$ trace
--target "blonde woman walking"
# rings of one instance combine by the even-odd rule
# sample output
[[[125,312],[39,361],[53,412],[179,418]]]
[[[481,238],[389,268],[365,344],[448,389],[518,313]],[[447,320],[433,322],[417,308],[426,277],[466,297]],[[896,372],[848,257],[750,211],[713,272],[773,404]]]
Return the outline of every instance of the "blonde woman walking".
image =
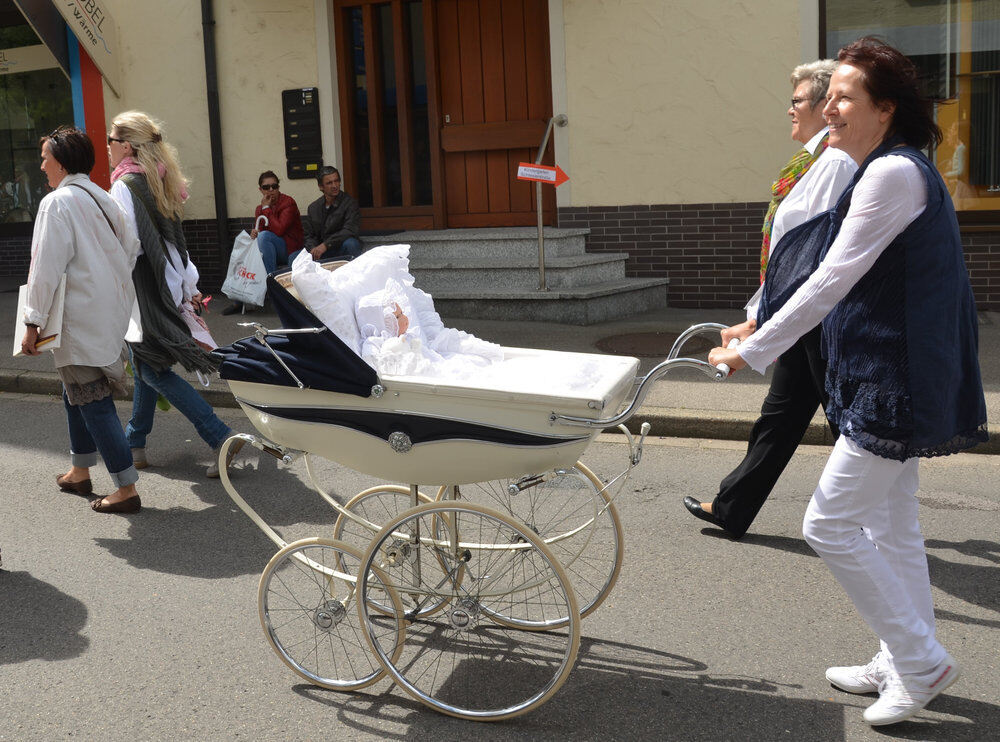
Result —
[[[142,341],[129,343],[135,380],[132,416],[125,431],[137,468],[148,466],[145,450],[147,438],[152,429],[157,397],[161,394],[187,418],[214,452],[233,432],[189,383],[171,369],[177,362],[189,371],[214,372],[219,362],[195,340],[183,315],[192,312],[202,297],[197,287],[198,272],[188,255],[181,222],[187,182],[180,169],[175,149],[164,141],[161,124],[144,113],[132,110],[115,116],[108,139],[109,164],[113,167],[111,192],[137,230],[142,248],[132,275],[141,316]],[[205,474],[209,477],[219,477],[217,458],[212,461]],[[239,442],[230,449],[227,466],[240,446]]]

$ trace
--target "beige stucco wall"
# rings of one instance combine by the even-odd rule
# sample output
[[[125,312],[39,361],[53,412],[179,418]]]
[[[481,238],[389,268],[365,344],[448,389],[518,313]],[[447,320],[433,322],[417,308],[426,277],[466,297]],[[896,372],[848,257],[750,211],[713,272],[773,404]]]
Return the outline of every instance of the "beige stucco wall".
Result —
[[[766,200],[770,178],[794,150],[787,113],[790,69],[801,62],[800,0],[774,0],[765,3],[724,0],[673,0],[669,3],[644,0],[562,0],[564,34],[568,148],[572,206]]]
[[[229,216],[251,216],[260,198],[256,185],[260,171],[271,168],[280,176],[283,191],[295,197],[302,209],[319,194],[314,181],[286,179],[280,91],[317,85],[315,0],[214,0],[223,149]],[[117,112],[133,108],[146,111],[164,122],[167,139],[177,147],[185,173],[191,181],[186,218],[215,218],[215,207],[209,133],[200,0],[172,0],[168,3],[130,0],[105,0],[119,28],[122,63],[121,97],[117,97],[105,84],[105,111],[109,122]],[[329,91],[320,91],[321,104],[329,105]]]
[[[766,3],[698,0],[549,0],[553,55],[553,94],[556,113],[567,112],[571,124],[556,133],[556,155],[572,181],[560,190],[560,205],[765,201],[770,177],[794,150],[787,117],[788,73],[803,58],[806,14],[816,0],[776,0]],[[260,199],[255,180],[262,169],[276,170],[284,188],[303,208],[319,194],[313,181],[286,179],[280,100],[281,90],[318,85],[323,118],[325,159],[334,162],[339,132],[329,32],[316,27],[331,18],[324,0],[215,0],[216,39],[229,216],[249,216]],[[194,219],[215,217],[200,0],[173,0],[169,3],[131,0],[104,0],[118,24],[123,75],[119,98],[105,85],[106,117],[129,108],[143,109],[164,121],[168,139],[177,146],[192,188],[186,215]]]

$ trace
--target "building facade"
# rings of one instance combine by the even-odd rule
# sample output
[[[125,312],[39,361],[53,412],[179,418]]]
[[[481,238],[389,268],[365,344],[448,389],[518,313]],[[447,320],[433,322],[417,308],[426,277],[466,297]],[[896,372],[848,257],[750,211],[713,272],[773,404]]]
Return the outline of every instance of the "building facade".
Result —
[[[555,128],[542,162],[561,166],[570,182],[543,189],[542,210],[547,224],[590,228],[589,251],[628,252],[631,275],[670,277],[669,302],[676,306],[739,307],[756,287],[760,227],[772,178],[794,150],[787,114],[790,70],[866,33],[878,33],[914,58],[933,97],[945,140],[931,155],[946,179],[960,215],[968,265],[980,308],[1000,309],[1000,0],[886,0],[781,0],[756,4],[687,0],[308,0],[0,0],[0,254],[5,275],[23,275],[27,266],[32,206],[43,193],[37,154],[37,138],[61,122],[85,125],[102,151],[107,124],[120,110],[141,109],[162,120],[191,183],[185,222],[190,246],[208,287],[220,284],[233,235],[247,224],[259,199],[257,175],[274,169],[302,209],[320,194],[311,175],[320,163],[340,166],[346,190],[360,199],[365,231],[534,225],[536,218],[535,188],[516,177],[518,163],[533,160],[550,117],[565,113],[569,125]],[[297,103],[312,103],[317,119],[296,119]]]

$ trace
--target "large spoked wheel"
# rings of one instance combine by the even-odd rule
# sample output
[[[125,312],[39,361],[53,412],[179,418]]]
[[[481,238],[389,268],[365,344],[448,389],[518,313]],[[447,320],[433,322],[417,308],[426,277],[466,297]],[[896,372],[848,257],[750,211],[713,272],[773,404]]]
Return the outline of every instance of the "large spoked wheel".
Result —
[[[407,643],[398,659],[392,656],[393,647],[370,612],[361,617],[370,646],[398,685],[423,703],[446,714],[472,720],[498,720],[517,716],[542,704],[558,690],[570,672],[579,647],[580,616],[569,578],[550,550],[532,530],[508,516],[478,504],[448,501],[419,506],[402,514],[379,532],[363,557],[359,582],[361,607],[369,604],[367,594],[369,583],[381,569],[392,589],[431,601],[449,601],[444,612],[415,620],[407,627]],[[513,617],[522,622],[543,624],[552,618],[567,617],[563,631],[528,633],[486,619],[493,613]],[[374,581],[376,592],[384,589]]]
[[[400,514],[413,507],[412,496],[410,488],[396,485],[381,485],[363,491],[351,498],[344,506],[334,526],[334,538],[356,546],[361,554],[369,546],[375,534],[387,523],[398,518]],[[424,616],[438,611],[446,604],[447,600],[423,600],[408,593],[401,593],[399,598],[403,601],[404,612],[413,616]],[[371,607],[391,615],[395,612],[392,606],[373,600]],[[431,497],[418,492],[418,499],[421,504],[432,502]],[[439,522],[435,528],[442,527]]]
[[[376,636],[388,655],[398,658],[403,646],[405,623],[402,618],[403,606],[398,596],[377,568],[367,578],[368,599],[395,609],[387,616],[384,611],[359,610],[355,604],[359,595],[356,578],[361,564],[361,552],[348,544],[320,538],[310,538],[288,544],[273,557],[263,571],[258,588],[259,617],[268,641],[285,664],[310,683],[334,690],[354,690],[370,685],[385,675],[384,668],[369,650],[363,635],[369,632]],[[374,613],[363,629],[360,614]]]
[[[462,499],[487,505],[526,525],[543,538],[569,576],[583,617],[593,612],[606,598],[617,580],[624,558],[623,528],[617,512],[602,483],[590,469],[579,462],[573,468],[548,472],[540,476],[491,481],[462,486],[460,492]],[[545,626],[521,625],[516,619],[499,614],[490,617],[500,622],[527,629],[550,629],[565,625],[565,620],[554,620]],[[447,487],[441,487],[436,498],[441,501],[447,494]]]

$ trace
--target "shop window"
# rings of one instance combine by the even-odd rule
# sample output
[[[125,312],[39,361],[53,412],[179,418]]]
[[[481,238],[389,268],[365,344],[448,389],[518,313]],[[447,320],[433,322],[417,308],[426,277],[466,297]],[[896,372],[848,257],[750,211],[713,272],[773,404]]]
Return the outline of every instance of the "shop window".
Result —
[[[868,0],[825,0],[823,9],[826,31],[824,41],[827,56],[835,57],[839,48],[864,35],[878,35],[910,57],[920,71],[925,90],[935,101],[935,116],[944,136],[942,143],[930,155],[944,178],[959,211],[973,212],[1000,209],[1000,0],[883,0],[875,4]]]
[[[0,225],[13,225],[33,222],[39,202],[48,190],[44,176],[40,171],[39,138],[61,124],[72,123],[73,114],[70,84],[53,57],[11,2],[0,2]]]

